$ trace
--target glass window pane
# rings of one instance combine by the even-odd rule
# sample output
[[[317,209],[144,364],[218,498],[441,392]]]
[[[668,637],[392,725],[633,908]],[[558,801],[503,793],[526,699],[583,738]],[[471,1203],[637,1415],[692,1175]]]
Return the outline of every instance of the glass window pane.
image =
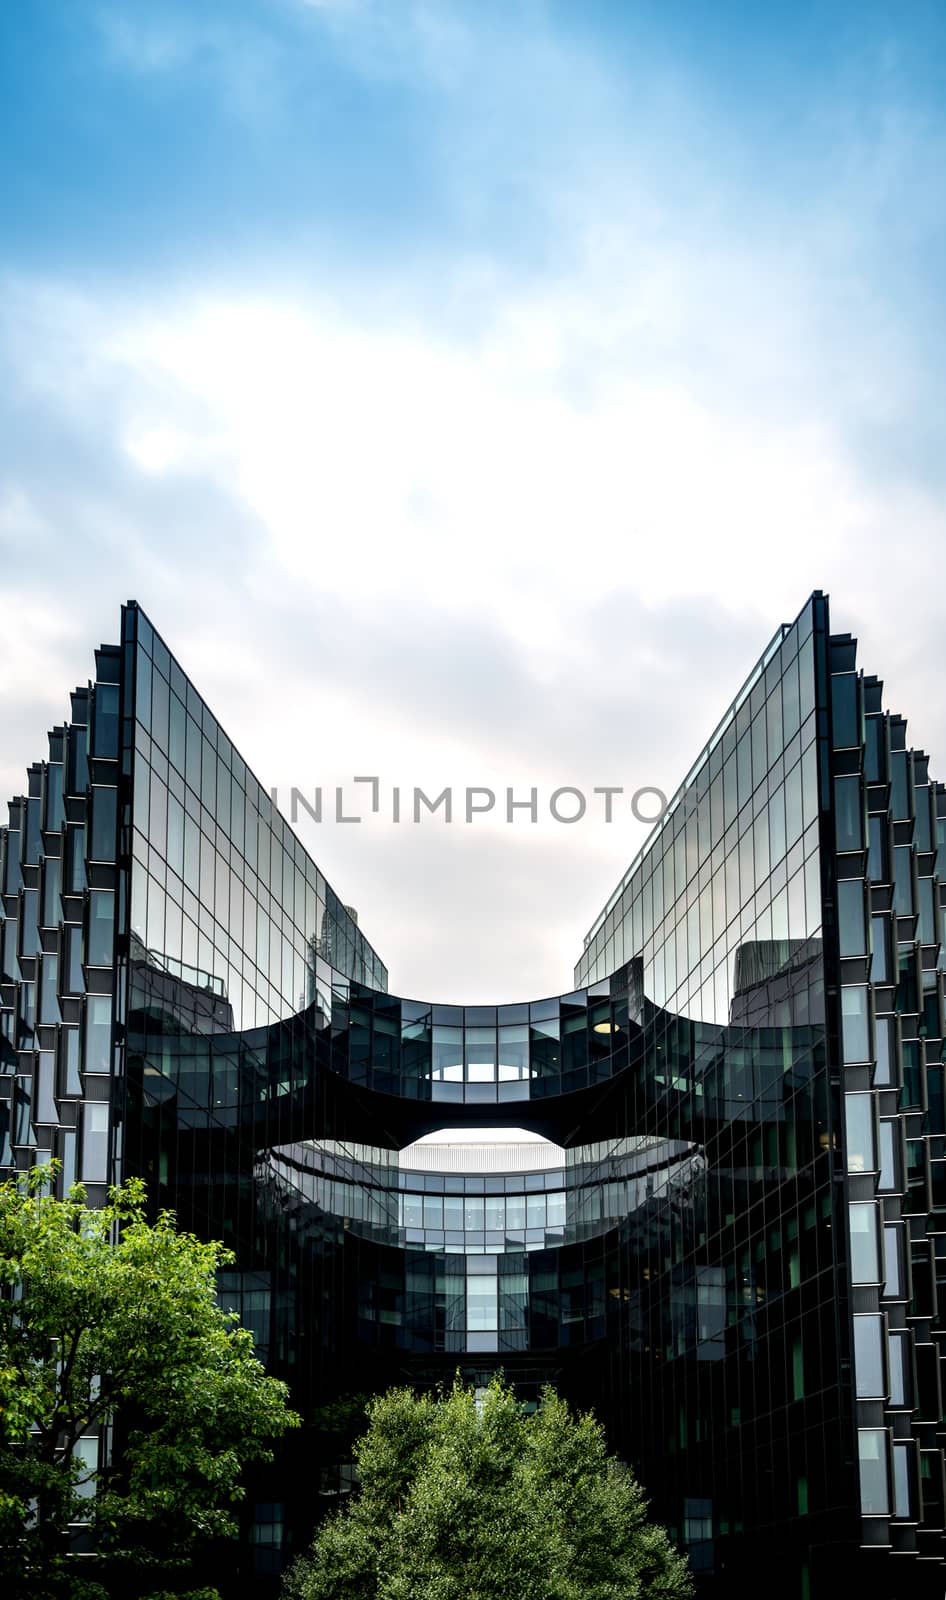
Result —
[[[31,957],[39,954],[40,942],[38,917],[39,901],[38,892],[34,890],[25,890],[22,897],[21,906],[20,928],[21,956]]]
[[[896,1444],[893,1451],[894,1469],[894,1515],[898,1517],[909,1518],[910,1514],[910,1461],[914,1446],[907,1444]]]
[[[893,881],[894,885],[893,905],[897,915],[913,915],[913,885],[912,852],[910,846],[898,846],[893,851],[894,865]]]
[[[886,1432],[882,1429],[859,1430],[858,1436],[861,1502],[862,1515],[889,1515],[889,1501],[886,1459]]]
[[[801,767],[798,763],[787,776],[785,784],[786,834],[786,844],[789,849],[801,836],[804,824],[803,816]]]
[[[888,1345],[890,1369],[889,1390],[889,1397],[891,1406],[902,1406],[911,1404],[912,1394],[912,1386],[909,1382],[907,1362],[909,1334],[901,1332],[890,1334]]]
[[[838,910],[840,953],[842,957],[861,955],[866,952],[866,925],[864,891],[861,879],[841,880],[838,884]]]
[[[873,1116],[873,1096],[867,1093],[845,1095],[847,1168],[851,1172],[871,1172],[875,1170],[876,1162]]]
[[[169,756],[172,763],[183,776],[185,772],[186,762],[185,754],[186,738],[186,713],[182,701],[172,692],[170,701]]]
[[[880,716],[872,715],[865,719],[865,778],[870,783],[882,782],[885,774],[885,752],[884,725]]]
[[[60,1093],[70,1097],[82,1095],[82,1085],[79,1064],[79,1054],[80,1034],[78,1028],[64,1028],[60,1036]]]
[[[432,1058],[432,1072],[435,1080],[458,1081],[462,1079],[463,1071],[463,1048],[462,1029],[436,1026],[433,1029]]]
[[[880,1018],[875,1025],[875,1065],[873,1081],[876,1086],[887,1086],[893,1082],[893,1057],[892,1018]]]
[[[115,860],[117,833],[117,789],[113,787],[96,786],[91,790],[92,804],[92,819],[90,835],[90,859],[99,862],[107,862]]]
[[[871,939],[872,953],[870,973],[871,981],[875,983],[886,983],[892,980],[889,950],[889,922],[886,916],[876,916],[871,919]],[[841,950],[842,955],[857,952]]]
[[[899,1229],[895,1226],[885,1226],[884,1231],[884,1266],[885,1276],[884,1293],[889,1298],[900,1298],[902,1294],[899,1242]]]
[[[753,828],[754,840],[754,866],[756,883],[760,884],[764,882],[770,871],[769,839],[767,810],[763,810],[756,818]],[[708,944],[712,942],[711,937]]]
[[[842,1013],[842,1042],[845,1063],[865,1062],[870,1059],[868,1015],[868,990],[864,987],[847,986],[841,989]]]
[[[495,1331],[498,1327],[498,1277],[494,1275],[470,1275],[467,1279],[467,1326],[470,1331]]]
[[[38,1022],[48,1025],[58,1023],[61,1019],[58,996],[58,957],[53,954],[44,954],[41,960],[40,967],[39,1001]],[[56,1121],[55,1115],[51,1120]]]
[[[878,1315],[859,1315],[854,1317],[854,1353],[856,1393],[858,1398],[883,1398],[887,1394],[883,1370],[883,1319]]]
[[[111,1017],[112,1005],[110,997],[93,995],[86,998],[84,1071],[94,1073],[108,1073],[111,1067]]]
[[[65,893],[82,893],[87,886],[87,879],[85,855],[85,827],[70,827],[66,835],[67,865]]]
[[[108,1173],[107,1151],[108,1143],[108,1106],[103,1103],[90,1103],[83,1107],[82,1175],[83,1181],[102,1182],[107,1181]]]
[[[111,892],[101,891],[92,891],[89,895],[87,961],[92,966],[110,966],[113,960],[114,910],[114,896]]]
[[[868,875],[873,882],[882,883],[887,881],[887,825],[886,816],[870,815],[868,824],[869,834]]]
[[[907,819],[911,816],[908,756],[907,751],[897,751],[891,753],[891,812],[894,819]]]
[[[877,1186],[883,1190],[895,1190],[900,1187],[899,1170],[899,1162],[897,1158],[897,1132],[898,1124],[891,1120],[885,1120],[880,1122],[880,1174]]]
[[[878,1241],[876,1207],[872,1202],[856,1202],[849,1205],[850,1223],[852,1278],[853,1283],[877,1283],[879,1279]]]
[[[136,717],[146,731],[151,729],[151,661],[139,649],[136,660]]]
[[[40,1052],[37,1058],[34,1121],[43,1124],[57,1124],[59,1119],[54,1097],[54,1058],[52,1053]]]
[[[152,715],[150,732],[153,740],[161,750],[166,752],[168,740],[169,686],[167,681],[160,672],[154,671],[152,682]]]
[[[834,674],[831,681],[832,699],[832,727],[833,741],[835,749],[850,748],[859,742],[856,676],[852,673]]]
[[[770,850],[773,867],[784,857],[786,846],[785,815],[785,799],[784,790],[780,786],[770,800],[768,810]]]
[[[840,852],[863,848],[863,813],[860,779],[856,776],[846,776],[835,779],[835,819],[837,848]]]
[[[76,1486],[76,1492],[80,1498],[91,1498],[95,1492],[95,1475],[98,1465],[99,1442],[97,1438],[82,1438],[77,1441],[75,1448],[75,1456],[80,1465],[80,1471]]]
[[[184,856],[184,811],[182,805],[174,796],[169,794],[167,804],[167,862],[178,876],[183,876]]]

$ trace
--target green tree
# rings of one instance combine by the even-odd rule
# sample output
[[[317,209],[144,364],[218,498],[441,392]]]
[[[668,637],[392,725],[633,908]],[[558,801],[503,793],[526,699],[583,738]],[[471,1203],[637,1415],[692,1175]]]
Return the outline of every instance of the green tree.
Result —
[[[253,1338],[216,1304],[216,1270],[233,1256],[221,1246],[178,1231],[172,1213],[163,1212],[152,1226],[145,1220],[145,1187],[135,1179],[111,1191],[107,1205],[92,1210],[78,1185],[61,1201],[48,1194],[52,1173],[47,1167],[0,1186],[0,1580],[15,1573],[22,1590],[38,1595],[85,1593],[77,1570],[128,1593],[172,1587],[202,1544],[235,1534],[243,1466],[271,1458],[271,1441],[298,1420],[288,1408],[286,1386],[267,1376],[253,1352]],[[112,1464],[98,1475],[91,1472],[79,1441],[106,1427],[115,1441]],[[71,1559],[69,1523],[86,1522],[92,1559]]]
[[[369,1428],[356,1445],[361,1491],[317,1532],[310,1556],[299,1559],[284,1580],[286,1600],[639,1600],[677,1600],[692,1593],[688,1567],[660,1527],[647,1522],[645,1497],[633,1476],[608,1455],[603,1430],[590,1415],[575,1417],[552,1388],[545,1389],[538,1412],[528,1416],[500,1378],[480,1396],[456,1381],[451,1392],[436,1398],[397,1388],[369,1404]]]

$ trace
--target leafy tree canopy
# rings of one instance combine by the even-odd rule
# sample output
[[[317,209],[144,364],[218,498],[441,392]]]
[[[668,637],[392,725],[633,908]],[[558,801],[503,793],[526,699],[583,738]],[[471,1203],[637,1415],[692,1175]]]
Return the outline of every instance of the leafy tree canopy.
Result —
[[[145,1187],[135,1179],[112,1191],[107,1205],[91,1210],[79,1185],[62,1201],[48,1194],[52,1171],[47,1167],[0,1186],[0,1580],[15,1573],[21,1591],[40,1594],[104,1592],[80,1582],[70,1550],[69,1523],[86,1522],[93,1560],[78,1563],[91,1580],[122,1574],[122,1591],[161,1590],[202,1543],[233,1534],[242,1467],[249,1461],[270,1459],[270,1441],[298,1420],[288,1408],[286,1386],[269,1377],[253,1353],[253,1338],[216,1304],[216,1270],[233,1258],[223,1247],[177,1231],[173,1213],[162,1212],[153,1226],[145,1220]],[[105,1427],[111,1428],[114,1463],[96,1477],[81,1442]]]
[[[457,1380],[450,1394],[431,1397],[396,1388],[368,1405],[369,1427],[356,1446],[361,1492],[318,1531],[310,1556],[298,1560],[285,1581],[286,1600],[645,1600],[677,1600],[692,1593],[687,1564],[671,1545],[663,1529],[647,1521],[645,1499],[636,1479],[608,1454],[603,1430],[590,1415],[575,1417],[551,1387],[544,1390],[539,1411],[527,1416],[509,1387],[498,1378],[479,1395]]]

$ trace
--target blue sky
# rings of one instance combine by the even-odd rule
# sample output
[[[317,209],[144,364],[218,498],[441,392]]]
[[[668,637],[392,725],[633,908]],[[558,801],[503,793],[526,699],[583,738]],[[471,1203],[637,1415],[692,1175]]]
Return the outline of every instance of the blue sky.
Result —
[[[148,608],[264,781],[305,788],[380,769],[394,783],[657,784],[670,791],[775,627],[817,586],[832,591],[835,624],[860,634],[863,658],[946,772],[946,709],[939,691],[943,613],[946,12],[940,4],[559,3],[428,0],[7,1],[0,20],[0,540],[8,608],[0,662],[3,787],[13,793],[99,639],[115,636],[118,603],[132,593]],[[640,840],[628,819],[615,827],[302,829],[308,844],[386,957],[401,990],[459,999],[508,998],[562,988],[585,931]]]

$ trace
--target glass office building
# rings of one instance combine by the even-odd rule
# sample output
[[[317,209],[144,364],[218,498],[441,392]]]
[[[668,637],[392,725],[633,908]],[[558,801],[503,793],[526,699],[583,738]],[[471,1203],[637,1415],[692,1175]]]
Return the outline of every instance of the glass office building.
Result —
[[[362,1397],[398,1381],[423,1386],[504,1369],[530,1404],[545,1381],[599,1414],[710,1595],[742,1596],[774,1582],[778,1593],[821,1600],[846,1580],[880,1596],[940,1596],[946,1583],[940,1293],[946,1301],[946,1162],[941,875],[946,865],[946,797],[846,635],[831,635],[827,599],[817,592],[772,641],[587,938],[568,993],[511,1005],[465,1007],[389,995],[385,967],[136,604],[122,609],[120,642],[96,651],[94,680],[73,695],[70,722],[54,729],[0,835],[0,1165],[14,1171],[55,1155],[95,1200],[121,1175],[142,1174],[154,1202],[237,1252],[220,1294],[255,1332],[259,1354],[289,1383],[306,1423],[251,1485],[238,1571],[263,1584],[308,1537],[315,1517],[352,1486],[350,1436]],[[414,1144],[422,1134],[525,1127],[551,1143],[468,1152]]]

